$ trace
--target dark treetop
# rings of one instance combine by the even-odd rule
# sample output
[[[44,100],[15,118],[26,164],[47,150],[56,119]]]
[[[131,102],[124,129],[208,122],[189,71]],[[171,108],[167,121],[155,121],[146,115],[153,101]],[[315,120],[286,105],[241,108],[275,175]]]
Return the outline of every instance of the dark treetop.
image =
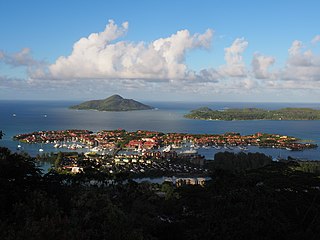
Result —
[[[184,116],[192,119],[219,120],[320,120],[320,110],[317,110],[309,108],[284,108],[276,110],[268,110],[256,108],[231,109],[215,110],[205,107],[203,107],[192,111],[188,114]]]
[[[118,95],[114,95],[112,96],[102,100],[93,100],[84,102],[78,105],[72,106],[70,107],[71,109],[86,110],[111,111],[127,111],[140,110],[144,110],[153,109],[153,107],[146,105],[132,99],[125,99]]]

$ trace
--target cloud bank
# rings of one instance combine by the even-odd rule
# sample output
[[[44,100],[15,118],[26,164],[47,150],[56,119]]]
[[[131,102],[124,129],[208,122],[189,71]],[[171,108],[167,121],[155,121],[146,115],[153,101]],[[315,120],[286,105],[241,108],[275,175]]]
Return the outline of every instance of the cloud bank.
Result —
[[[56,79],[133,79],[158,80],[172,80],[179,79],[190,80],[201,76],[190,70],[186,67],[185,60],[187,51],[198,48],[210,48],[213,31],[209,29],[204,34],[193,34],[192,36],[188,30],[182,30],[177,32],[169,37],[158,39],[148,44],[141,42],[135,43],[123,41],[116,41],[125,35],[128,29],[128,22],[123,23],[119,28],[111,19],[103,32],[90,34],[87,38],[82,38],[74,44],[72,53],[68,56],[58,58],[56,62],[49,66],[49,77]]]
[[[102,32],[90,34],[74,43],[70,56],[61,56],[54,63],[50,64],[33,59],[30,48],[24,48],[20,52],[9,54],[0,50],[0,62],[13,67],[26,67],[28,76],[23,85],[35,88],[68,89],[77,89],[81,92],[92,88],[92,92],[101,91],[108,89],[112,91],[124,89],[128,91],[151,91],[177,93],[177,92],[210,94],[214,93],[237,94],[247,94],[251,92],[261,93],[266,90],[301,89],[320,90],[320,56],[298,40],[294,40],[287,50],[288,55],[284,66],[275,66],[278,60],[273,56],[268,56],[258,52],[254,52],[250,64],[246,64],[243,56],[250,43],[244,38],[236,38],[229,46],[224,48],[224,56],[225,64],[218,66],[214,66],[196,71],[187,66],[186,59],[188,52],[197,49],[210,50],[214,32],[211,28],[204,32],[192,34],[187,30],[180,30],[168,37],[160,38],[148,43],[142,42],[132,42],[122,40],[128,31],[129,25],[127,21],[118,26],[114,21],[110,20]],[[1,76],[2,88],[19,84],[23,82],[14,78]],[[320,34],[309,41],[314,46],[320,42]],[[97,85],[89,89],[88,85]]]

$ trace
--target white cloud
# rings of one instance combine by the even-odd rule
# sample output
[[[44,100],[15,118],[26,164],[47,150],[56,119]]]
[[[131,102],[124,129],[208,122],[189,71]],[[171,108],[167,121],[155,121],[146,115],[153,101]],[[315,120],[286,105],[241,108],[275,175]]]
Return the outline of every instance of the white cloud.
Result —
[[[316,35],[311,41],[312,44],[316,44],[316,43],[320,42],[320,35]]]
[[[248,45],[248,42],[243,39],[245,38],[237,38],[232,44],[230,47],[224,49],[225,51],[225,57],[226,65],[222,66],[221,65],[220,72],[222,75],[226,75],[228,77],[244,77],[248,74],[247,73],[246,67],[242,57],[242,53],[244,52]]]
[[[20,51],[12,54],[8,54],[2,51],[0,51],[0,61],[4,62],[6,64],[14,67],[18,67],[23,66],[32,67],[40,64],[40,62],[36,61],[31,55],[31,50],[28,48],[24,48]]]
[[[299,54],[301,50],[303,47],[303,45],[301,41],[296,40],[294,41],[293,42],[291,46],[288,50],[289,55],[293,56]]]
[[[15,78],[0,76],[0,89],[16,89],[23,88],[27,91],[49,92],[53,95],[56,90],[80,97],[85,96],[89,98],[94,94],[104,95],[108,92],[143,92],[152,96],[156,94],[170,94],[174,93],[182,95],[188,93],[196,95],[211,94],[222,94],[235,96],[239,94],[248,95],[266,92],[270,93],[286,89],[290,90],[317,91],[320,87],[320,56],[308,48],[301,41],[295,40],[288,50],[288,57],[285,66],[274,66],[277,58],[256,53],[252,54],[251,67],[247,67],[243,58],[243,54],[248,46],[248,42],[243,38],[236,38],[232,44],[224,49],[225,64],[221,66],[214,66],[198,71],[191,70],[186,64],[187,53],[193,49],[209,49],[214,31],[210,29],[201,34],[192,34],[187,30],[180,30],[170,36],[157,39],[149,43],[125,41],[121,38],[127,34],[129,24],[126,22],[119,26],[112,21],[109,22],[101,33],[93,33],[81,39],[74,43],[72,53],[68,56],[61,56],[52,65],[46,65],[42,62],[33,59],[30,48],[25,48],[16,53],[9,54],[0,50],[0,62],[13,67],[24,67],[27,71],[28,78],[23,80]],[[310,41],[316,44],[320,39],[319,34]],[[276,71],[270,68],[276,67]]]
[[[123,41],[116,41],[126,33],[128,29],[128,23],[123,23],[121,27],[117,26],[113,21],[110,21],[103,32],[90,34],[88,38],[82,38],[74,44],[72,53],[68,56],[58,58],[56,62],[49,66],[49,75],[39,71],[34,77],[50,77],[56,79],[136,79],[153,80],[187,79],[191,80],[200,77],[193,71],[188,69],[185,63],[186,51],[197,48],[208,48],[211,42],[213,31],[209,29],[204,33],[191,35],[188,30],[182,30],[166,38],[160,38],[148,44],[141,42],[136,43]]]
[[[252,69],[254,77],[257,79],[267,79],[272,78],[272,74],[269,71],[270,66],[272,66],[275,62],[275,58],[270,56],[264,56],[258,53],[255,53],[253,57],[251,65],[252,65]]]
[[[299,82],[302,88],[304,85],[309,84],[315,81],[320,81],[320,56],[315,55],[311,50],[302,51],[303,46],[302,42],[295,40],[292,44],[288,51],[289,55],[286,65],[283,69],[279,78],[285,80],[293,80]]]

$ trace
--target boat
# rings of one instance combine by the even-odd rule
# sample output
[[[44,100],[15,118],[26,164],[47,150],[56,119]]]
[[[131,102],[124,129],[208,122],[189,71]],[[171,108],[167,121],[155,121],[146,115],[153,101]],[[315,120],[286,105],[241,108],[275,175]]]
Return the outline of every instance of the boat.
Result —
[[[171,145],[166,146],[162,151],[165,152],[170,152],[171,150]]]
[[[249,149],[247,147],[243,146],[238,146],[238,148],[242,151],[247,151]]]
[[[195,149],[187,149],[189,150],[182,151],[181,154],[196,154],[197,152],[197,150]]]
[[[42,148],[42,144],[41,142],[41,147],[39,148],[39,152],[43,152],[45,150]]]
[[[98,152],[102,150],[98,147],[95,147],[91,149],[91,151],[96,152]]]
[[[275,157],[271,160],[277,162],[284,160],[286,159],[284,159],[280,156],[276,156],[278,157]]]
[[[171,147],[177,149],[182,148],[182,146],[180,145],[172,144]]]
[[[217,150],[220,150],[221,148],[221,146],[216,145],[212,146]]]
[[[16,116],[15,112],[14,114],[12,114],[13,117],[17,117]]]
[[[286,150],[291,151],[294,149],[287,147],[286,146]]]
[[[224,145],[225,150],[226,149],[233,150],[233,148],[232,147],[225,144]]]
[[[195,144],[191,144],[190,147],[193,149],[199,149],[200,147],[200,146]]]

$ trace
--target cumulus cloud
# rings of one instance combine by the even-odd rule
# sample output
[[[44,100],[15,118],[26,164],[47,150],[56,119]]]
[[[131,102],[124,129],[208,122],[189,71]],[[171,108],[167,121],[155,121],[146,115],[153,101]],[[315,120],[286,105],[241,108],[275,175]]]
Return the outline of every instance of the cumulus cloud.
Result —
[[[225,57],[226,65],[222,66],[220,69],[221,74],[224,75],[231,77],[244,77],[248,74],[247,73],[246,67],[242,57],[242,53],[244,52],[248,45],[248,42],[242,38],[237,38],[232,44],[230,47],[224,49],[225,51]]]
[[[8,65],[15,67],[25,66],[30,67],[35,66],[39,64],[39,62],[34,59],[33,58],[31,55],[31,50],[28,48],[23,48],[21,51],[11,54],[6,53],[2,51],[0,51],[0,61],[1,61]]]
[[[117,41],[121,37],[125,35],[128,29],[128,23],[126,22],[119,26],[110,19],[103,32],[90,34],[88,37],[82,38],[74,44],[72,54],[66,57],[62,56],[53,64],[49,66],[48,73],[39,72],[34,74],[34,77],[48,77],[56,79],[90,79],[94,78],[101,79],[131,79],[158,80],[187,79],[191,80],[202,76],[187,68],[185,63],[186,51],[197,48],[209,48],[212,38],[213,32],[210,28],[203,34],[192,34],[187,30],[182,30],[177,32],[169,37],[158,39],[148,44],[141,42],[136,43],[124,41]]]
[[[288,50],[289,55],[293,56],[298,55],[303,47],[303,45],[301,41],[296,40],[294,41],[293,42],[291,46]]]
[[[256,79],[267,79],[272,78],[272,74],[269,72],[269,68],[275,63],[275,58],[270,56],[264,56],[258,53],[255,53],[253,57],[251,65],[252,65],[252,70],[253,74]]]
[[[70,56],[61,56],[52,65],[33,59],[30,48],[25,48],[18,52],[10,54],[0,50],[0,62],[15,67],[23,67],[27,70],[26,79],[20,79],[0,76],[0,89],[16,89],[23,88],[28,90],[53,93],[58,89],[75,96],[85,96],[89,98],[93,94],[103,95],[107,92],[139,92],[143,91],[149,95],[167,93],[186,94],[224,94],[229,95],[254,93],[258,94],[262,91],[279,91],[285,89],[302,89],[308,91],[315,91],[320,88],[320,57],[300,41],[295,40],[287,51],[288,56],[284,66],[277,66],[276,70],[272,69],[276,62],[276,58],[258,53],[253,53],[251,61],[251,68],[246,66],[243,55],[248,46],[248,42],[243,38],[236,38],[231,45],[224,49],[225,64],[221,66],[213,66],[197,71],[190,69],[186,63],[187,52],[196,49],[209,49],[213,35],[213,30],[209,29],[202,33],[193,34],[186,30],[180,30],[170,36],[160,38],[148,43],[126,41],[122,40],[129,28],[129,24],[125,22],[118,26],[111,19],[102,32],[90,34],[74,43]],[[311,42],[315,44],[320,41],[320,35],[316,35]]]
[[[288,51],[289,55],[287,60],[286,65],[282,71],[282,74],[278,77],[284,80],[288,80],[301,81],[300,84],[302,85],[309,81],[320,81],[320,57],[316,55],[310,50],[301,51],[304,47],[301,41],[295,40],[292,44]]]

